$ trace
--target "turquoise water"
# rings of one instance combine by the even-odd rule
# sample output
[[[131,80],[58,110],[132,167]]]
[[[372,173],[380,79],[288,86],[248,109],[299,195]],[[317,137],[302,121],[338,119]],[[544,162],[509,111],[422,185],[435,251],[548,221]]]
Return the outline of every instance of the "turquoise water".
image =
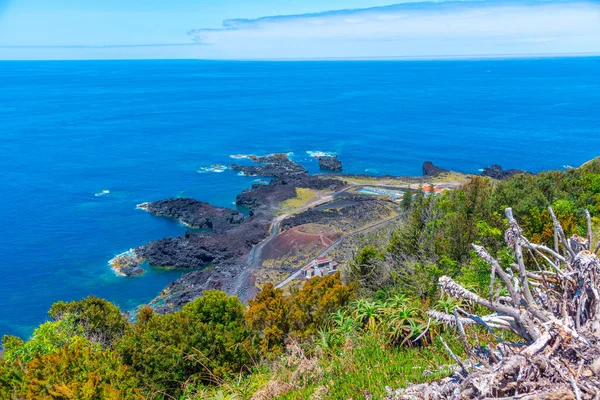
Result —
[[[599,154],[600,145],[600,58],[499,61],[371,62],[293,62],[281,63],[182,61],[10,62],[0,62],[0,198],[0,333],[26,336],[41,322],[53,301],[78,299],[90,294],[105,297],[127,310],[153,298],[180,273],[151,271],[141,278],[128,279],[115,276],[106,263],[112,256],[153,239],[183,234],[186,230],[173,220],[157,218],[134,208],[137,203],[175,196],[189,196],[230,207],[238,192],[250,186],[254,178],[237,176],[233,171],[197,174],[198,168],[232,162],[229,154],[294,151],[294,158],[316,172],[317,164],[305,151],[337,151],[349,173],[419,175],[422,162],[430,159],[440,166],[473,173],[492,163],[535,171],[575,166]],[[111,193],[97,197],[105,189]]]

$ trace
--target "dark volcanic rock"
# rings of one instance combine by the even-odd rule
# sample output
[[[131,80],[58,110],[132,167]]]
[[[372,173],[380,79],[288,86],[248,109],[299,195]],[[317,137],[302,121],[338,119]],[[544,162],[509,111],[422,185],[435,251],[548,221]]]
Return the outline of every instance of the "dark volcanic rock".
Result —
[[[153,241],[144,246],[139,247],[135,249],[136,255],[148,261],[149,265],[159,267],[166,267],[180,269],[202,268],[211,263],[220,263],[234,261],[248,253],[252,247],[267,237],[271,219],[255,217],[236,227],[230,229],[225,233],[221,234],[211,233],[194,233],[188,232],[184,236]]]
[[[326,170],[331,171],[338,172],[342,171],[342,164],[339,160],[337,156],[320,156],[322,157],[318,157],[319,166],[321,170]]]
[[[232,168],[248,175],[268,176],[274,178],[267,184],[256,184],[237,196],[236,204],[250,208],[250,217],[245,218],[236,211],[217,207],[191,199],[174,199],[144,204],[146,209],[154,214],[177,218],[187,224],[198,227],[213,227],[213,232],[188,232],[184,236],[153,241],[135,249],[135,256],[148,261],[151,266],[199,270],[186,273],[179,279],[169,285],[155,303],[159,311],[170,311],[200,296],[205,289],[219,289],[247,297],[255,287],[247,275],[248,259],[253,247],[268,237],[275,211],[281,202],[296,197],[296,188],[337,191],[345,187],[346,183],[338,179],[309,175],[303,167],[292,161],[284,154],[264,157],[250,158],[259,165],[247,166],[233,166]]]
[[[145,273],[144,269],[137,265],[133,266],[129,266],[122,268],[119,272],[123,274],[124,276],[129,277],[133,277],[140,276]]]
[[[212,229],[216,232],[226,231],[243,222],[244,216],[238,211],[214,206],[208,203],[189,198],[176,198],[147,203],[139,206],[154,215],[175,218],[188,226],[195,228],[208,228]]]
[[[481,174],[483,176],[492,177],[490,178],[501,180],[506,179],[518,174],[529,173],[519,169],[515,169],[503,170],[500,165],[495,164],[490,167],[486,167]]]
[[[234,164],[230,167],[235,171],[239,171],[248,176],[259,176],[281,178],[300,177],[308,175],[308,171],[300,165],[290,160],[286,154],[276,154],[272,155],[260,157],[251,156],[250,160],[261,165],[247,166],[242,166]]]
[[[390,211],[386,201],[370,197],[356,196],[348,196],[339,201],[344,205],[340,207],[328,208],[321,207],[313,208],[286,218],[281,224],[281,230],[285,231],[297,226],[308,224],[316,224],[327,225],[333,222],[349,220],[359,222],[372,217],[375,215],[382,214]]]
[[[338,179],[328,178],[317,176],[301,176],[299,177],[287,177],[280,179],[274,179],[267,185],[257,184],[253,185],[251,189],[246,190],[237,196],[236,203],[239,206],[244,206],[254,210],[264,207],[274,207],[283,201],[296,197],[296,187],[306,188],[316,190],[328,190],[335,191],[343,189],[346,183]]]
[[[433,177],[446,173],[450,172],[451,171],[436,166],[431,162],[429,161],[425,161],[422,168],[424,178],[425,177]]]

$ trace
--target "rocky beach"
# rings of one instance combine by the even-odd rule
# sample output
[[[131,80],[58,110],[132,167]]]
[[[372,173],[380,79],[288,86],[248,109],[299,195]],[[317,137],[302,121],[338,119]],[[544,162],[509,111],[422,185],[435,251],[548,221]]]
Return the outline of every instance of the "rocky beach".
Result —
[[[252,165],[233,164],[228,167],[244,176],[271,178],[270,182],[262,181],[237,195],[235,204],[237,209],[219,207],[191,198],[174,198],[143,203],[137,207],[156,216],[176,219],[189,229],[184,235],[155,240],[117,256],[109,263],[119,275],[134,277],[144,273],[144,264],[154,267],[186,271],[181,277],[166,287],[153,303],[156,309],[164,312],[175,309],[199,296],[207,289],[219,289],[237,295],[244,300],[250,300],[256,292],[256,272],[262,268],[262,248],[279,234],[295,235],[295,227],[312,226],[330,226],[343,235],[387,217],[397,215],[398,207],[384,197],[395,193],[385,184],[388,180],[404,182],[404,190],[423,185],[452,172],[436,166],[431,162],[423,163],[423,177],[385,177],[332,175],[310,175],[307,170],[284,153],[265,156],[236,156],[252,161]],[[342,170],[341,162],[336,155],[317,154],[320,169],[332,172]],[[519,170],[505,171],[495,165],[483,173],[496,179],[523,172]],[[379,190],[357,190],[362,186],[355,183],[356,179],[365,180],[381,186]],[[313,197],[298,200],[299,190],[309,192]],[[290,201],[296,205],[285,213],[281,207]],[[305,258],[296,255],[296,264]],[[292,249],[278,249],[284,254]],[[451,183],[439,187],[456,187]],[[353,221],[352,227],[343,221]],[[401,184],[395,188],[402,193]],[[246,209],[246,216],[239,209]]]

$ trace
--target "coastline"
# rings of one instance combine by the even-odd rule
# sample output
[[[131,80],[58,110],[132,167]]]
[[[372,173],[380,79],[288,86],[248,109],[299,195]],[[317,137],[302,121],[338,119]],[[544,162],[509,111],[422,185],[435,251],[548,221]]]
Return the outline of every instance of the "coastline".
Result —
[[[270,178],[271,182],[255,184],[237,196],[236,207],[248,207],[250,214],[234,222],[230,220],[207,232],[189,232],[178,238],[168,238],[154,241],[119,255],[110,261],[114,269],[122,276],[139,273],[140,262],[147,262],[152,266],[187,271],[182,277],[168,285],[152,303],[161,311],[166,312],[177,308],[211,288],[223,290],[248,302],[259,289],[255,287],[263,265],[263,249],[269,247],[271,242],[293,226],[286,222],[283,231],[281,224],[291,218],[304,215],[301,224],[311,224],[311,218],[323,218],[317,214],[308,213],[312,208],[330,203],[351,207],[369,204],[366,200],[373,201],[373,207],[381,207],[383,201],[401,202],[403,192],[410,191],[412,196],[419,187],[426,193],[437,194],[454,189],[471,180],[472,174],[465,174],[440,168],[429,162],[423,163],[423,176],[375,176],[360,174],[323,173],[310,175],[306,169],[291,159],[292,153],[277,153],[263,156],[232,155],[233,159],[249,159],[253,165],[232,165],[227,168],[242,174]],[[186,221],[199,218],[209,222],[212,229],[215,219],[222,223],[222,216],[235,212],[192,199],[176,198],[158,201],[140,203],[135,207],[158,217],[175,218],[179,223],[191,229],[195,226]],[[304,200],[294,201],[295,206],[284,211],[283,205],[298,195],[298,188],[312,187],[316,189],[301,189],[315,192]],[[333,152],[306,152],[311,158],[330,157]],[[525,173],[521,170],[508,170],[509,174]],[[240,248],[238,238],[246,241],[246,245]],[[357,215],[369,216],[368,208]],[[208,264],[212,264],[210,271],[203,268]],[[388,221],[397,220],[394,213]],[[368,224],[360,229],[371,230]],[[497,166],[499,172],[507,172]],[[347,200],[336,203],[339,198]]]

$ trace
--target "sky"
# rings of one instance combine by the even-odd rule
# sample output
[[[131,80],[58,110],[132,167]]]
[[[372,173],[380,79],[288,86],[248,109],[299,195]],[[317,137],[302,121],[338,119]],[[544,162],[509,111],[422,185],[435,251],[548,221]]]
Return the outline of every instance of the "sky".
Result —
[[[249,59],[292,59],[381,58],[401,57],[414,58],[441,58],[491,56],[534,56],[556,54],[600,54],[600,1],[556,0],[467,0],[457,1],[429,0],[160,0],[0,0],[0,59],[95,59],[148,58]]]

